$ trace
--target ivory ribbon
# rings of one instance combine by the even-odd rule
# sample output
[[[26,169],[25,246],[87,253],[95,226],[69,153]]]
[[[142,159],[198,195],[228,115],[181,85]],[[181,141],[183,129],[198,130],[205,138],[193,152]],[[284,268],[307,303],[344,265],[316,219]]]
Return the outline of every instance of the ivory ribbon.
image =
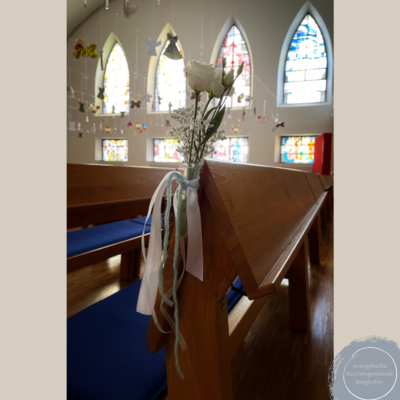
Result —
[[[168,235],[169,217],[171,202],[170,194],[172,181],[176,180],[179,186],[175,193],[174,206],[178,203],[180,194],[186,190],[188,237],[187,271],[202,281],[203,281],[203,262],[202,239],[201,220],[197,192],[199,178],[194,180],[188,181],[178,171],[174,171],[168,173],[159,184],[151,200],[145,224],[150,216],[154,206],[150,235],[150,241],[148,249],[147,259],[146,259],[144,243],[144,229],[142,237],[142,251],[146,264],[137,305],[137,312],[147,315],[152,315],[154,310],[160,273],[165,263],[167,250],[165,251],[163,259],[161,259],[162,248],[161,243],[161,225],[160,221],[162,197],[166,187],[168,190],[164,226],[166,230],[164,245],[168,243]],[[164,293],[161,293],[164,301],[171,306],[173,304]],[[180,219],[180,208],[176,206],[175,211],[176,220]],[[177,256],[176,251],[174,257],[174,261]]]

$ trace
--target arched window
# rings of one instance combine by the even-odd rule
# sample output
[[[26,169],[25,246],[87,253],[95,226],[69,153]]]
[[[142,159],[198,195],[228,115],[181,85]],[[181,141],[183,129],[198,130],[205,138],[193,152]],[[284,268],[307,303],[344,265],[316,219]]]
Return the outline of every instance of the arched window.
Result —
[[[309,14],[307,14],[297,29],[292,39],[287,55],[285,67],[284,100],[285,104],[313,103],[325,102],[326,98],[327,80],[327,56],[324,38],[319,27],[313,17]]]
[[[278,73],[277,106],[302,106],[307,105],[330,104],[332,100],[333,53],[329,33],[322,18],[308,0],[300,10],[293,21],[286,36],[282,47]]]
[[[125,54],[120,44],[116,41],[109,55],[105,68],[103,85],[104,89],[103,114],[114,114],[124,112],[129,112],[129,70]]]
[[[245,99],[251,96],[251,67],[249,51],[243,36],[236,24],[233,24],[230,28],[224,40],[219,52],[216,64],[216,66],[222,68],[222,59],[226,57],[226,64],[225,71],[228,72],[232,67],[236,69],[243,61],[245,63],[244,68],[242,73],[236,81],[234,85],[235,89],[235,94],[227,99],[226,104],[229,107],[241,107],[250,105],[250,101]]]
[[[163,55],[166,49],[169,44],[169,40],[167,40],[159,58],[156,70],[154,99],[155,111],[169,111],[169,103],[172,103],[172,109],[182,108],[186,106],[186,76],[184,72],[185,63],[183,58],[179,60],[173,60]],[[181,55],[182,54],[182,50],[177,42],[176,44]]]

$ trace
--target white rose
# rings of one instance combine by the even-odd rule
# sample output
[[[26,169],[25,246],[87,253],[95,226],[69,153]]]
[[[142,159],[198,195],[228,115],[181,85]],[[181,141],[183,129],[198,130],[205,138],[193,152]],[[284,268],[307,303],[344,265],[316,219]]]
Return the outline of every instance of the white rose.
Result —
[[[184,70],[188,79],[188,83],[191,88],[196,91],[200,92],[209,90],[212,84],[215,80],[214,73],[216,68],[211,64],[204,63],[196,60],[191,60],[185,68]]]
[[[228,87],[232,85],[234,81],[234,70],[232,69],[225,75],[224,79],[224,83],[225,87]]]
[[[215,69],[214,77],[215,79],[211,86],[211,91],[214,95],[215,97],[220,98],[223,93],[225,89],[225,88],[222,84],[222,70],[220,69]]]

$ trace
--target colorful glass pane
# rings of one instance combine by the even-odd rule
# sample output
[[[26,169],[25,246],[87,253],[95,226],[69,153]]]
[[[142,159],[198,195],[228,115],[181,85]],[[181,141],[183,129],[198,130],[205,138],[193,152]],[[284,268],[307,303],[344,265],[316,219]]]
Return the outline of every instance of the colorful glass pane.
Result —
[[[129,70],[125,54],[117,41],[114,46],[108,58],[104,75],[104,88],[103,113],[106,114],[114,113],[129,112]]]
[[[228,72],[232,67],[236,70],[239,65],[244,62],[244,68],[242,73],[236,81],[234,85],[235,89],[235,93],[232,97],[228,97],[226,103],[226,107],[238,107],[249,106],[251,102],[244,100],[251,95],[251,69],[249,52],[245,41],[240,31],[236,25],[233,25],[225,38],[222,46],[220,50],[216,64],[217,67],[222,68],[222,61],[225,56],[226,60],[226,64],[225,71]],[[244,97],[241,101],[237,98],[243,93]]]
[[[324,39],[319,26],[311,15],[307,14],[297,29],[292,39],[288,52],[285,67],[284,96],[284,103],[289,104],[316,103],[326,101],[327,58],[327,56]]]
[[[179,60],[173,60],[163,55],[165,50],[169,44],[169,39],[165,45],[160,55],[156,71],[155,88],[155,96],[154,100],[155,104],[155,111],[169,111],[169,104],[171,101],[172,109],[182,108],[186,106],[186,76],[184,72],[185,64],[183,58]],[[182,51],[177,43],[177,47],[182,55]],[[159,102],[159,96],[161,99]]]
[[[183,158],[177,151],[178,139],[154,139],[154,162],[182,162]]]
[[[314,156],[315,142],[316,136],[294,136],[290,137],[281,137],[281,163],[293,163],[312,164],[314,161]]]
[[[212,158],[215,159],[224,160],[234,162],[241,162],[245,163],[248,162],[249,146],[249,141],[248,137],[229,137],[225,140],[221,141],[217,141],[214,145],[215,152],[212,154]]]
[[[128,161],[128,139],[119,139],[113,140],[103,139],[103,161],[119,161],[123,162]]]

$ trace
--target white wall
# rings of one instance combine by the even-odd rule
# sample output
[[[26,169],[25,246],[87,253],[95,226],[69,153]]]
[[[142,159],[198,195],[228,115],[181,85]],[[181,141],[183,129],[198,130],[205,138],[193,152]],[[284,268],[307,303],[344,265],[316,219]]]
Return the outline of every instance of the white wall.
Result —
[[[103,10],[92,17],[68,40],[68,67],[71,67],[71,83],[75,91],[75,98],[80,98],[81,82],[81,72],[86,73],[89,77],[84,99],[93,102],[95,93],[94,80],[98,60],[89,59],[76,59],[72,56],[76,39],[83,39],[88,44],[96,44],[100,49],[111,32],[115,33],[124,48],[131,73],[130,82],[130,91],[144,95],[147,91],[147,84],[150,56],[147,56],[148,47],[145,41],[145,36],[157,38],[166,24],[170,23],[176,32],[182,45],[186,64],[190,59],[199,58],[201,38],[201,17],[203,12],[203,60],[209,62],[216,38],[228,17],[232,14],[236,16],[245,30],[253,56],[252,73],[256,76],[275,93],[277,89],[277,74],[279,58],[283,41],[294,18],[304,3],[304,0],[201,0],[162,0],[159,7],[155,1],[135,1],[139,6],[139,11],[128,20],[122,16],[123,0],[117,0],[111,3],[108,11]],[[116,121],[118,132],[123,128],[125,136],[100,133],[98,126],[100,119],[89,113],[89,124],[85,124],[85,116],[76,109],[79,105],[77,100],[68,98],[68,111],[73,113],[73,121],[82,123],[84,130],[89,129],[96,122],[97,134],[83,134],[82,138],[78,138],[78,132],[67,131],[67,162],[72,163],[95,163],[95,138],[129,138],[129,165],[155,165],[146,161],[146,144],[149,137],[166,137],[166,127],[161,128],[161,118],[169,118],[167,114],[148,114],[145,109],[130,109],[130,117],[108,117],[107,124],[113,127]],[[275,101],[273,112],[279,112],[280,120],[285,121],[285,129],[280,128],[273,134],[271,124],[263,125],[255,122],[254,117],[247,117],[242,126],[242,136],[250,136],[250,163],[257,164],[285,166],[311,170],[312,166],[278,164],[274,163],[275,141],[276,135],[309,134],[319,134],[333,131],[332,105],[322,105],[276,109]],[[315,0],[311,2],[324,20],[333,44],[333,0]],[[135,137],[126,125],[129,120],[149,124],[149,129]],[[225,116],[227,135],[230,135],[230,125],[236,125],[243,111],[233,111],[233,118],[229,121]],[[134,66],[136,62],[136,28],[138,28],[138,51],[139,79],[133,79]],[[271,108],[267,113],[268,118],[271,114]]]

